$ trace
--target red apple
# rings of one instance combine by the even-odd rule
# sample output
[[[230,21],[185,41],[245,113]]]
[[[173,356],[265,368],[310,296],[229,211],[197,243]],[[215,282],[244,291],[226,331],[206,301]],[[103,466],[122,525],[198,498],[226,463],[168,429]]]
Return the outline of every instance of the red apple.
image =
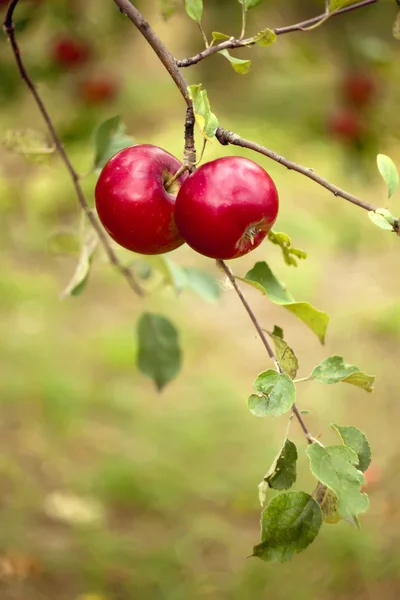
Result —
[[[266,171],[253,161],[242,157],[224,157],[205,164],[186,179],[178,194],[175,205],[175,220],[180,233],[189,246],[201,254],[216,259],[230,259],[240,257],[259,246],[277,218],[279,202],[277,190],[274,183]]]
[[[358,115],[350,109],[342,109],[335,112],[330,118],[328,123],[328,127],[330,131],[335,137],[339,138],[343,141],[349,142],[351,143],[359,140],[363,136],[364,128]]]
[[[67,69],[75,68],[85,63],[89,57],[90,53],[88,46],[81,40],[71,37],[64,37],[55,40],[51,49],[51,54],[53,61],[61,67]]]
[[[375,79],[370,74],[360,71],[356,72],[348,73],[344,79],[342,85],[342,92],[345,99],[351,104],[358,107],[362,107],[368,104],[375,94],[377,85]]]
[[[102,76],[104,77],[90,78],[81,83],[80,92],[81,98],[87,103],[93,105],[103,104],[114,99],[117,93],[117,87],[115,83],[111,78]]]
[[[97,183],[95,191],[96,208],[101,222],[111,237],[120,245],[132,251],[143,254],[159,254],[170,251],[182,245],[184,242],[177,230],[174,219],[175,196],[188,175],[184,172],[166,191],[165,184],[183,166],[176,158],[161,148],[151,145],[137,145],[122,150],[112,157],[103,168]]]

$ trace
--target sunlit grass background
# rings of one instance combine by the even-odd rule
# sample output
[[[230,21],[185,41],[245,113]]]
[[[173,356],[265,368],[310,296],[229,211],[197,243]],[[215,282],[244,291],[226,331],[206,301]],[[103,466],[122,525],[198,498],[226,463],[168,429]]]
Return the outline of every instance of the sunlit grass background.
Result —
[[[171,255],[179,264],[204,268],[217,277],[224,291],[220,303],[208,304],[186,291],[178,297],[167,286],[144,300],[137,299],[101,254],[95,262],[85,294],[62,301],[58,300],[75,267],[75,258],[49,256],[48,237],[61,229],[79,227],[80,217],[72,186],[58,157],[39,165],[0,147],[1,314],[0,331],[0,600],[153,600],[290,598],[328,600],[398,598],[400,593],[399,558],[398,409],[398,376],[400,325],[399,241],[394,235],[375,228],[365,212],[332,195],[312,182],[264,158],[213,143],[207,147],[205,160],[232,153],[250,156],[268,169],[280,192],[281,212],[275,229],[289,233],[295,245],[308,251],[308,258],[296,269],[285,265],[277,248],[268,243],[231,266],[241,276],[258,260],[265,260],[298,300],[308,300],[331,316],[325,348],[302,323],[249,288],[246,292],[265,329],[279,324],[298,355],[302,377],[324,358],[336,352],[378,378],[372,396],[351,386],[304,383],[299,390],[299,408],[311,410],[306,420],[314,434],[333,441],[329,423],[359,426],[370,438],[378,481],[370,485],[371,507],[358,532],[346,524],[325,526],[314,544],[290,564],[266,564],[247,557],[258,540],[260,507],[256,489],[283,440],[288,420],[256,419],[245,407],[255,376],[270,363],[241,306],[212,262],[183,247]],[[338,20],[312,33],[281,37],[275,46],[240,53],[255,59],[249,76],[236,75],[220,55],[185,73],[192,84],[203,81],[221,124],[306,165],[373,204],[386,206],[386,192],[375,165],[376,152],[385,152],[400,164],[398,102],[400,94],[397,43],[390,38],[396,3],[382,2],[382,6]],[[135,141],[158,144],[177,156],[181,156],[184,104],[167,75],[131,25],[118,12],[113,3],[77,2],[72,20],[65,19],[65,2],[36,5],[33,21],[20,38],[23,51],[78,172],[89,172],[93,158],[92,130],[104,119],[120,113]],[[353,62],[367,66],[380,80],[380,95],[365,115],[371,138],[363,151],[351,151],[326,133],[326,119],[338,101],[336,91],[342,72]],[[135,322],[143,310],[164,313],[179,326],[184,356],[182,374],[160,394],[136,368]],[[29,128],[45,132],[36,109],[15,73],[9,47],[4,40],[0,44],[0,134]],[[94,59],[78,73],[52,73],[48,49],[53,37],[70,29],[84,36],[94,48]],[[201,49],[196,27],[182,13],[164,24],[151,0],[137,3],[177,57]],[[271,2],[250,15],[249,31],[297,21],[320,12],[323,2],[304,2],[304,7]],[[116,79],[119,98],[100,107],[87,107],[78,99],[77,82],[94,71]],[[240,7],[231,2],[216,2],[206,9],[205,29],[236,33],[240,25]],[[295,422],[290,433],[300,449],[298,489],[312,490],[313,484],[303,452],[305,441]],[[88,199],[93,202],[94,174],[82,180]],[[399,212],[398,196],[393,199],[393,212]]]

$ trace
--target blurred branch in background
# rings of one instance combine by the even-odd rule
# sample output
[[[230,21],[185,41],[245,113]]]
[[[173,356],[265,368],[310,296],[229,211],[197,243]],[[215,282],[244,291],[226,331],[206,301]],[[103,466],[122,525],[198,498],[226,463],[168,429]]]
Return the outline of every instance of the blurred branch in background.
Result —
[[[86,216],[97,235],[112,265],[124,276],[132,290],[139,295],[143,295],[143,291],[137,282],[131,270],[122,264],[113,249],[106,234],[100,224],[86,199],[81,186],[79,174],[75,170],[65,150],[43,101],[28,73],[23,62],[20,49],[17,42],[13,18],[14,12],[19,0],[11,0],[6,15],[3,27],[6,35],[9,41],[16,60],[21,78],[25,82],[31,93],[47,126],[52,139],[56,148],[70,175],[80,204]]]

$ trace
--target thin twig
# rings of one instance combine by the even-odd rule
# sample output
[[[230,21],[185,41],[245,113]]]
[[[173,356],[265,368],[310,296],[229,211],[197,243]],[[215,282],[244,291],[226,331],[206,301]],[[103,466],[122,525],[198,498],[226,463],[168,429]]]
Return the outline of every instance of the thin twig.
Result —
[[[188,67],[195,64],[224,49],[233,49],[255,45],[254,35],[252,38],[243,39],[241,38],[238,39],[232,38],[214,46],[208,48],[192,57],[190,57],[180,60],[176,60],[178,67]],[[294,32],[303,32],[324,20],[327,17],[326,12],[322,14],[302,22],[289,26],[272,29],[273,32],[278,36]],[[349,6],[332,13],[330,17],[336,17],[355,10],[377,3],[380,0],[363,0],[360,2]]]
[[[269,356],[273,362],[277,371],[282,374],[282,370],[271,345],[268,340],[255,314],[248,303],[239,286],[233,273],[226,263],[222,260],[217,260],[217,266],[225,273],[244,307],[256,330]],[[307,438],[308,443],[312,444],[314,440],[305,423],[296,405],[293,403],[292,410]]]
[[[4,31],[10,43],[18,68],[21,77],[29,89],[47,126],[53,142],[70,175],[81,207],[98,237],[110,261],[121,273],[125,278],[132,289],[139,295],[143,295],[143,291],[136,281],[132,272],[120,262],[111,245],[107,236],[89,205],[85,197],[79,181],[80,177],[73,167],[71,162],[56,131],[51,118],[32,80],[28,74],[23,62],[19,46],[16,39],[13,17],[14,12],[19,0],[11,0],[8,8],[3,26]]]
[[[209,44],[207,36],[202,26],[201,22],[198,21],[197,23],[201,34],[204,42],[205,44],[206,50],[209,46]]]
[[[271,150],[252,141],[242,138],[238,134],[222,129],[220,126],[217,130],[216,135],[221,144],[225,145],[230,144],[249,149],[264,155],[289,169],[297,172],[314,181],[331,192],[337,197],[340,197],[368,211],[376,211],[377,207],[355,196],[336,186],[313,171],[313,169],[305,167],[286,158]]]

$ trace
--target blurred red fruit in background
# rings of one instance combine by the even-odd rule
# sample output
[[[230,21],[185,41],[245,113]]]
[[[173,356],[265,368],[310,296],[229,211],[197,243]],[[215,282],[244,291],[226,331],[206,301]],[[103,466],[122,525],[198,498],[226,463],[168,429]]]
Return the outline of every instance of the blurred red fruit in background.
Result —
[[[78,67],[86,62],[90,55],[90,51],[87,45],[80,40],[69,37],[65,37],[63,38],[59,38],[55,40],[51,49],[51,55],[55,63],[61,67],[67,69]]]
[[[328,129],[335,137],[347,142],[354,142],[360,139],[365,131],[358,115],[347,109],[342,109],[337,111],[329,118],[328,125]]]
[[[367,73],[363,72],[354,72],[348,74],[343,81],[342,86],[342,92],[344,97],[347,102],[355,106],[360,107],[367,105],[373,98],[376,92],[377,87],[377,83],[374,77]]]
[[[80,90],[80,94],[82,99],[89,104],[95,105],[104,103],[112,100],[116,97],[118,90],[117,86],[113,80],[107,77],[98,77],[85,80],[81,85]]]

